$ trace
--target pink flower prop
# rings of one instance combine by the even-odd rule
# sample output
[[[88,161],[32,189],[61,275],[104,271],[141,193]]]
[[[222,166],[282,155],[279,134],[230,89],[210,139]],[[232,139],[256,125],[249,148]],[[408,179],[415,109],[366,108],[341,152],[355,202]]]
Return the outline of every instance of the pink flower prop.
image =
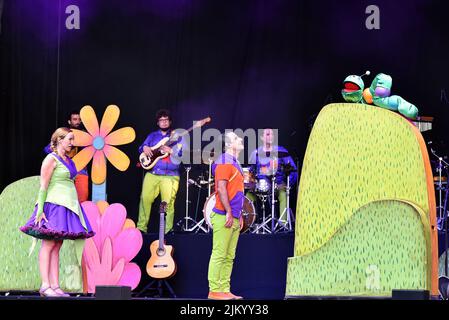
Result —
[[[96,285],[125,285],[135,289],[139,283],[141,278],[141,271],[137,264],[130,262],[140,251],[143,242],[141,233],[136,229],[133,221],[126,218],[126,210],[124,206],[118,203],[109,205],[105,202],[100,201],[96,204],[90,201],[82,202],[82,206],[93,229],[97,233],[94,237],[87,239],[83,254],[84,260],[86,264],[88,285],[88,293],[94,293]]]

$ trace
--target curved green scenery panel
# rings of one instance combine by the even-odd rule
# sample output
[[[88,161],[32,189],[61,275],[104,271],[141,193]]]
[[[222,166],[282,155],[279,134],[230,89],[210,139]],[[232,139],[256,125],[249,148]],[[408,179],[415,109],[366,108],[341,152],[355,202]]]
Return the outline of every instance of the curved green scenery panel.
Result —
[[[286,296],[391,296],[392,289],[428,289],[430,285],[428,270],[428,243],[429,235],[424,231],[421,214],[412,206],[406,203],[398,201],[381,201],[371,203],[357,211],[347,223],[323,246],[311,254],[289,258],[288,268]]]
[[[2,248],[0,251],[0,291],[19,290],[38,290],[41,284],[38,264],[38,255],[40,247],[40,240],[31,256],[28,256],[32,241],[32,237],[26,235],[19,230],[20,226],[24,225],[31,215],[33,210],[39,188],[39,176],[33,176],[15,182],[6,187],[0,195],[0,218],[2,222],[2,232],[0,232],[0,244]],[[65,241],[61,249],[60,258],[60,280],[61,288],[68,291],[77,292],[82,292],[82,276],[81,269],[77,261],[73,241]]]

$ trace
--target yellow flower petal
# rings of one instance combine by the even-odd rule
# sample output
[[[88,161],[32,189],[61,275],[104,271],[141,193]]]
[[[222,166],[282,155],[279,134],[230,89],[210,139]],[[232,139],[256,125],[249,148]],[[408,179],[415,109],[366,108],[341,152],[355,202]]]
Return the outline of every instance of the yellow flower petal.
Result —
[[[136,228],[136,226],[133,220],[130,219],[126,219],[123,227],[123,230],[127,229]]]
[[[87,146],[92,145],[92,143],[93,139],[91,135],[83,131],[75,129],[71,129],[74,134],[74,145],[77,146],[83,147]]]
[[[80,116],[84,126],[91,136],[95,137],[98,136],[99,132],[99,127],[97,118],[94,110],[91,106],[87,105],[80,110]]]
[[[98,184],[102,184],[106,179],[106,160],[103,151],[96,151],[93,158],[92,171],[92,179],[93,183]]]
[[[116,124],[120,114],[120,109],[115,105],[109,105],[106,109],[104,114],[103,115],[100,128],[100,135],[103,137],[107,136],[112,130],[115,125]]]
[[[99,210],[101,215],[103,215],[105,211],[109,205],[109,203],[103,200],[101,200],[96,203],[96,204]]]
[[[112,146],[106,145],[105,146],[103,150],[105,155],[114,167],[121,171],[125,171],[129,167],[130,161],[130,160],[127,155],[120,150]]]
[[[130,127],[125,127],[115,131],[108,135],[105,139],[105,143],[110,145],[114,145],[114,146],[127,144],[133,141],[134,141],[135,137],[136,137],[134,129]]]
[[[92,158],[95,152],[95,148],[93,146],[89,146],[83,149],[74,156],[72,160],[73,160],[75,164],[78,171],[85,168]]]

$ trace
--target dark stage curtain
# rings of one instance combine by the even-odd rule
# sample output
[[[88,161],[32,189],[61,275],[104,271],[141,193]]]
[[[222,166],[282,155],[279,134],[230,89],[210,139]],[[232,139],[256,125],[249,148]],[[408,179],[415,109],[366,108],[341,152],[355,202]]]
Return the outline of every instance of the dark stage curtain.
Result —
[[[5,1],[2,20],[2,32],[0,37],[1,89],[0,103],[1,109],[1,132],[2,150],[0,174],[0,190],[8,184],[23,177],[39,174],[40,166],[43,155],[43,148],[49,139],[50,133],[55,126],[58,108],[55,103],[56,91],[56,72],[57,48],[44,46],[40,34],[45,32],[42,24],[36,23],[25,28],[23,20],[16,20],[21,16],[24,4],[19,1]],[[48,8],[35,6],[35,15],[42,18],[36,21],[47,21],[47,27],[57,28],[57,21],[46,20],[49,14]]]
[[[108,104],[116,104],[122,109],[117,127],[133,126],[137,135],[135,142],[119,148],[131,157],[131,165],[125,175],[108,165],[108,200],[125,204],[131,217],[136,218],[141,185],[142,171],[134,166],[138,158],[137,149],[149,132],[155,130],[154,113],[161,107],[172,109],[175,127],[188,128],[194,121],[211,115],[211,127],[219,129],[275,127],[280,130],[279,140],[301,164],[313,120],[326,103],[343,101],[340,94],[342,80],[349,74],[361,74],[370,69],[373,76],[366,78],[365,87],[369,86],[375,73],[385,72],[393,76],[393,92],[416,104],[421,114],[436,117],[435,133],[440,140],[447,136],[446,131],[449,106],[441,101],[441,90],[448,90],[449,48],[447,18],[449,2],[433,0],[397,1],[377,1],[381,11],[381,30],[367,30],[365,25],[367,1],[293,1],[285,0],[223,1],[69,0],[6,0],[3,5],[2,26],[0,37],[0,123],[1,141],[0,190],[16,180],[38,174],[43,155],[42,151],[54,129],[65,124],[66,114],[71,110],[88,104],[93,106],[100,118]],[[80,8],[80,30],[66,29],[66,7],[75,4]],[[185,181],[181,180],[177,203],[177,220],[184,214]],[[196,177],[208,168],[199,166],[192,173]],[[199,205],[201,210],[204,198],[204,191]],[[197,195],[192,194],[193,206]],[[446,147],[439,153],[447,153]]]
[[[175,3],[138,1],[70,1],[21,0],[5,2],[3,32],[1,36],[2,124],[2,158],[0,188],[22,178],[38,174],[43,155],[42,151],[54,129],[65,124],[65,116],[71,110],[88,104],[94,107],[100,119],[107,104],[117,104],[122,109],[118,127],[134,126],[137,136],[134,143],[119,148],[130,156],[132,164],[125,175],[108,166],[108,199],[126,204],[130,217],[136,217],[141,184],[142,171],[134,166],[138,158],[137,149],[148,133],[155,130],[154,112],[162,107],[172,109],[175,127],[188,128],[194,121],[211,115],[213,127],[222,130],[229,128],[261,128],[269,126],[281,129],[280,141],[299,158],[305,146],[303,137],[309,132],[298,109],[299,81],[300,31],[297,22],[302,4],[285,2],[272,6],[269,1],[240,4],[236,2],[225,5],[219,2],[196,1]],[[65,26],[65,7],[70,4],[79,5],[82,19],[80,30],[68,30]],[[177,204],[179,219],[184,214],[184,181],[181,181]],[[199,175],[207,170],[207,166],[198,166],[191,172]],[[201,209],[205,196],[202,191],[200,202],[192,204]],[[282,19],[281,12],[290,11],[290,19]],[[119,186],[128,185],[126,194]],[[192,197],[196,202],[197,194],[193,193]]]

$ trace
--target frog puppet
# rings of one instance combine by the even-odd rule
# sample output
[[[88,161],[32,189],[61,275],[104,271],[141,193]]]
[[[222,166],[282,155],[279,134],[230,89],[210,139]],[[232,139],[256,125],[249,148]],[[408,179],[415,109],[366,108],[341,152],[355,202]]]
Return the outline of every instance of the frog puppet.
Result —
[[[380,107],[398,112],[408,118],[412,119],[416,119],[418,115],[418,108],[398,95],[391,95],[392,81],[392,77],[386,74],[380,73],[373,80],[370,87],[365,89],[362,77],[371,73],[368,70],[363,76],[351,75],[346,77],[343,83],[344,87],[341,92],[345,101],[355,103],[373,104]]]

